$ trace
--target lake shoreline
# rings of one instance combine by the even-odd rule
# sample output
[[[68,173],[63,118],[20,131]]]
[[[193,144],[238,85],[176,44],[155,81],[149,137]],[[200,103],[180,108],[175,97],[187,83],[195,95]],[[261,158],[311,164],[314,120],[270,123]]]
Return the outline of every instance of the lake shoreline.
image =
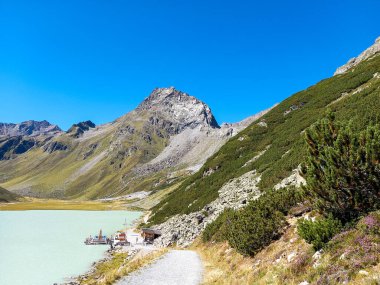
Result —
[[[133,258],[139,254],[143,256],[143,257],[148,254],[147,252],[143,253],[144,248],[136,248],[124,246],[125,247],[118,247],[113,250],[109,249],[105,251],[104,258],[100,259],[92,264],[88,271],[78,276],[69,277],[67,282],[58,285],[80,285],[91,277],[96,272],[98,267],[102,265],[115,259],[115,254],[121,253],[128,254],[125,259],[125,262],[131,261]],[[126,230],[129,232],[135,232],[137,235],[137,229],[140,224],[148,219],[151,211],[144,211],[141,216],[133,221],[131,227]],[[161,249],[156,248],[152,248],[151,251],[156,251]]]
[[[69,200],[47,199],[26,197],[21,201],[17,202],[5,203],[0,203],[0,211],[16,211],[39,210],[72,210],[95,211],[113,211],[117,210],[134,211],[143,212],[146,210],[133,206],[129,206],[130,201],[126,200],[111,200],[107,201],[101,200],[89,200],[87,201]]]
[[[34,284],[39,285],[44,284],[51,285],[55,283],[59,284],[66,281],[71,276],[77,276],[90,270],[95,263],[111,257],[107,255],[108,246],[86,246],[82,243],[86,237],[97,232],[102,229],[105,234],[110,235],[121,229],[125,220],[129,226],[134,225],[144,216],[143,212],[121,210],[117,211],[68,211],[64,210],[58,211],[40,211],[0,211],[0,236],[9,241],[1,246],[2,257],[0,279],[0,284]],[[22,274],[16,269],[20,267],[24,268]]]
[[[88,279],[91,275],[95,273],[98,266],[105,263],[110,261],[114,258],[112,254],[119,253],[125,253],[126,251],[121,250],[122,251],[115,249],[117,250],[108,250],[104,253],[105,257],[97,261],[92,264],[89,270],[84,273],[77,276],[75,276],[67,278],[68,280],[63,283],[59,284],[60,285],[80,285],[82,281],[84,281]],[[128,252],[128,260],[129,260],[135,256],[140,250],[141,249],[137,249],[135,250],[127,251]],[[58,285],[58,283],[53,284]]]

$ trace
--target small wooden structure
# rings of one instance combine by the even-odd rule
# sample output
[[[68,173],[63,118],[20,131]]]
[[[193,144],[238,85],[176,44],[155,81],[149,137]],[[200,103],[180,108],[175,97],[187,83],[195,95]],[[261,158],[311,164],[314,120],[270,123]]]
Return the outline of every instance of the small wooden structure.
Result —
[[[160,236],[161,236],[161,232],[158,230],[153,229],[149,228],[143,228],[142,231],[142,236],[145,243],[152,244],[154,240]]]

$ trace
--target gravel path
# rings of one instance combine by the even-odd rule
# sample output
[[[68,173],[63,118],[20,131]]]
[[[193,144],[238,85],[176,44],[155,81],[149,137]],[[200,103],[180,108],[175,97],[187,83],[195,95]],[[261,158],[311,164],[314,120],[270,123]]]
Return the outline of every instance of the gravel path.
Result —
[[[121,279],[120,281],[115,284],[120,285],[125,285],[129,284],[134,285],[145,285],[149,284],[160,285],[199,285],[202,279],[202,265],[198,254],[192,251],[184,250],[172,250],[152,264]]]

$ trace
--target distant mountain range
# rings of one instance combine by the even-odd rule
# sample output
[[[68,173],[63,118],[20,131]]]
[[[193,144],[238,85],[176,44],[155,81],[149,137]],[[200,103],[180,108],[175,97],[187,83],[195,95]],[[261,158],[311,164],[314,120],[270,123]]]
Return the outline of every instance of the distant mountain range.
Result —
[[[194,97],[172,87],[155,89],[136,109],[108,124],[97,126],[90,121],[75,124],[65,133],[57,126],[45,121],[29,121],[18,124],[0,123],[0,183],[9,190],[24,195],[42,197],[69,198],[84,198],[88,199],[113,197],[141,190],[151,191],[183,178],[199,169],[205,161],[229,139],[266,112],[262,112],[239,123],[219,125],[208,106]]]
[[[48,135],[52,135],[63,131],[56,125],[53,125],[46,121],[39,121],[41,122],[31,120],[29,121],[23,122],[19,124],[5,123],[0,123],[0,136],[27,136]]]

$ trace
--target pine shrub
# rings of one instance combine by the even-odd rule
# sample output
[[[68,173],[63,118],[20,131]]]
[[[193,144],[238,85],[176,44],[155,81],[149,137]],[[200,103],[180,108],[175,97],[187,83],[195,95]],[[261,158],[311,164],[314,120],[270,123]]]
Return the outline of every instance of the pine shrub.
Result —
[[[284,215],[280,212],[271,207],[262,207],[261,204],[257,207],[252,207],[233,213],[227,232],[227,238],[230,246],[234,248],[241,253],[245,255],[253,255],[269,244],[280,235],[280,231],[284,228],[285,222]]]
[[[330,215],[329,217],[325,218],[321,218],[314,221],[310,220],[304,219],[299,220],[297,228],[299,235],[307,242],[313,245],[314,249],[317,250],[323,248],[326,243],[336,234],[340,232],[342,228],[342,224],[339,220],[335,219]]]
[[[330,214],[344,222],[349,222],[364,213],[379,208],[380,194],[380,125],[368,125],[363,131],[358,131],[353,128],[351,123],[344,124],[336,122],[334,113],[329,112],[326,118],[320,120],[306,131],[306,139],[308,154],[306,161],[301,170],[307,182],[306,192],[319,210],[325,215]]]
[[[204,241],[216,241],[218,242],[227,240],[231,246],[244,255],[253,255],[270,243],[280,235],[286,223],[285,216],[292,207],[302,200],[301,194],[294,188],[282,189],[276,191],[272,190],[265,193],[258,199],[250,202],[246,207],[236,211],[230,209],[226,210],[213,222],[207,225],[202,237]]]
[[[229,223],[229,218],[233,212],[233,210],[231,209],[225,209],[217,218],[216,220],[208,224],[207,225],[202,235],[202,238],[203,242],[207,242],[211,241],[222,242],[222,241],[226,240],[227,231],[227,227]]]

